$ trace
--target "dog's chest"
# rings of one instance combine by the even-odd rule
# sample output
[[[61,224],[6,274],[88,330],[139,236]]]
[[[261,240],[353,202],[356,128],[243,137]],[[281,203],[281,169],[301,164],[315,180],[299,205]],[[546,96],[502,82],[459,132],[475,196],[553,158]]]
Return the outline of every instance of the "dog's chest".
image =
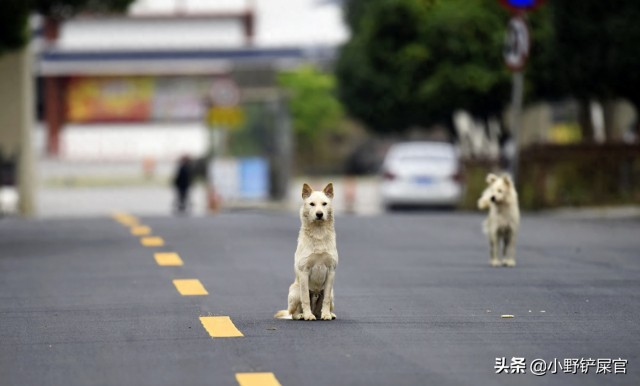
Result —
[[[335,256],[329,253],[320,253],[318,254],[312,253],[306,257],[300,260],[298,266],[299,270],[308,274],[309,280],[309,288],[313,293],[323,289],[329,270],[334,269],[337,263],[337,260]]]
[[[327,254],[336,256],[337,255],[335,238],[329,233],[310,233],[308,234],[302,233],[298,241],[298,246],[296,254],[302,257],[307,257],[311,258],[313,254],[318,258],[323,258]]]
[[[489,220],[492,224],[492,228],[496,231],[507,231],[511,230],[515,228],[517,222],[513,215],[506,207],[501,210],[495,208],[490,215]]]
[[[317,255],[322,255],[326,253],[331,253],[335,247],[335,243],[333,243],[331,239],[323,239],[319,240],[312,240],[310,248],[313,253]]]
[[[309,290],[316,293],[321,291],[324,287],[327,275],[328,269],[326,265],[321,264],[317,264],[312,267],[309,274]]]
[[[499,232],[507,232],[511,230],[513,226],[510,218],[506,217],[500,217],[496,219],[496,230]]]

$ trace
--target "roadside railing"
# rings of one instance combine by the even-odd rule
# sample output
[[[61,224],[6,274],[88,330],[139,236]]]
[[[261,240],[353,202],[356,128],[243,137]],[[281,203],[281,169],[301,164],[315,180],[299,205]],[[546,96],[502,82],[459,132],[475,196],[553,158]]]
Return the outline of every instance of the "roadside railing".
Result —
[[[591,206],[640,204],[640,144],[613,144],[533,145],[521,151],[519,168],[520,172],[517,183],[521,207],[525,209],[538,209],[569,206]],[[466,192],[461,207],[467,209],[473,209],[478,198],[486,186],[484,178],[488,172],[501,169],[497,160],[479,159],[463,160],[466,180]]]

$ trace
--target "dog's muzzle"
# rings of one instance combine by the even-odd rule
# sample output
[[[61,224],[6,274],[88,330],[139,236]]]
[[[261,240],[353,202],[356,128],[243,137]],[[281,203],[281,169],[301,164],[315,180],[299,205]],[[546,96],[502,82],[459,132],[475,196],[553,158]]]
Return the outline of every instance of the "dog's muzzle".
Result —
[[[496,201],[496,200],[495,196],[491,196],[491,201],[495,203]]]

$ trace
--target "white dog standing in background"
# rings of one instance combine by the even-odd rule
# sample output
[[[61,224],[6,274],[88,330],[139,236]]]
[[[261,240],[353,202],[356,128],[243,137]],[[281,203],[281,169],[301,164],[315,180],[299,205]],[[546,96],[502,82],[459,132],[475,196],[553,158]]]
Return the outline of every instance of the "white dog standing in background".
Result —
[[[502,266],[513,267],[516,265],[515,256],[515,244],[520,221],[520,217],[517,193],[513,182],[508,175],[498,176],[494,174],[487,174],[486,181],[488,186],[478,201],[478,209],[489,209],[488,216],[484,223],[484,231],[487,235],[490,243],[490,264],[495,267]],[[502,260],[498,257],[502,245]]]
[[[338,261],[332,204],[333,192],[333,186],[330,182],[322,191],[313,191],[311,187],[305,183],[302,190],[303,205],[300,210],[301,227],[294,261],[295,281],[289,288],[288,301],[288,309],[277,312],[274,316],[278,318],[286,318],[312,320],[319,318],[326,320],[335,319],[333,296],[333,285]]]

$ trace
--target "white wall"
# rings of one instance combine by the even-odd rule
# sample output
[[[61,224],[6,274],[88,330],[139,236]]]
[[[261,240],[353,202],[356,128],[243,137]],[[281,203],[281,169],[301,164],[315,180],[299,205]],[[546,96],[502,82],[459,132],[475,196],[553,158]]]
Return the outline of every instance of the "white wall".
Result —
[[[68,125],[63,128],[60,139],[60,158],[64,160],[141,160],[145,158],[152,158],[156,160],[173,160],[183,155],[198,157],[205,154],[208,144],[208,131],[202,123],[178,123],[164,124],[142,123],[140,124],[114,124]]]
[[[78,18],[65,22],[62,26],[60,37],[57,43],[59,48],[71,50],[78,49],[89,49],[93,50],[108,49],[130,49],[134,50],[155,49],[217,48],[237,47],[245,44],[244,32],[240,23],[233,20],[221,20],[214,23],[210,20],[202,19],[165,20],[161,19],[110,18],[100,19]]]
[[[342,9],[338,2],[331,2],[320,0],[137,0],[130,8],[130,15],[156,15],[161,14],[170,15],[180,11],[187,14],[193,14],[231,11],[235,12],[246,10],[252,3],[256,11],[255,45],[261,47],[328,45],[332,46],[342,44],[348,38],[348,30],[343,22]],[[171,35],[173,26],[167,24],[166,31],[158,30],[158,36],[145,35],[148,40],[148,44],[161,44],[166,35]],[[216,36],[216,39],[229,39],[237,42],[236,32],[235,28],[242,28],[238,23],[235,27],[226,26],[228,36]],[[194,24],[192,30],[197,31],[203,29],[205,37],[213,27]],[[185,44],[191,44],[190,32],[186,37]],[[168,43],[173,45],[174,37],[168,37]],[[87,39],[92,38],[88,34]]]

